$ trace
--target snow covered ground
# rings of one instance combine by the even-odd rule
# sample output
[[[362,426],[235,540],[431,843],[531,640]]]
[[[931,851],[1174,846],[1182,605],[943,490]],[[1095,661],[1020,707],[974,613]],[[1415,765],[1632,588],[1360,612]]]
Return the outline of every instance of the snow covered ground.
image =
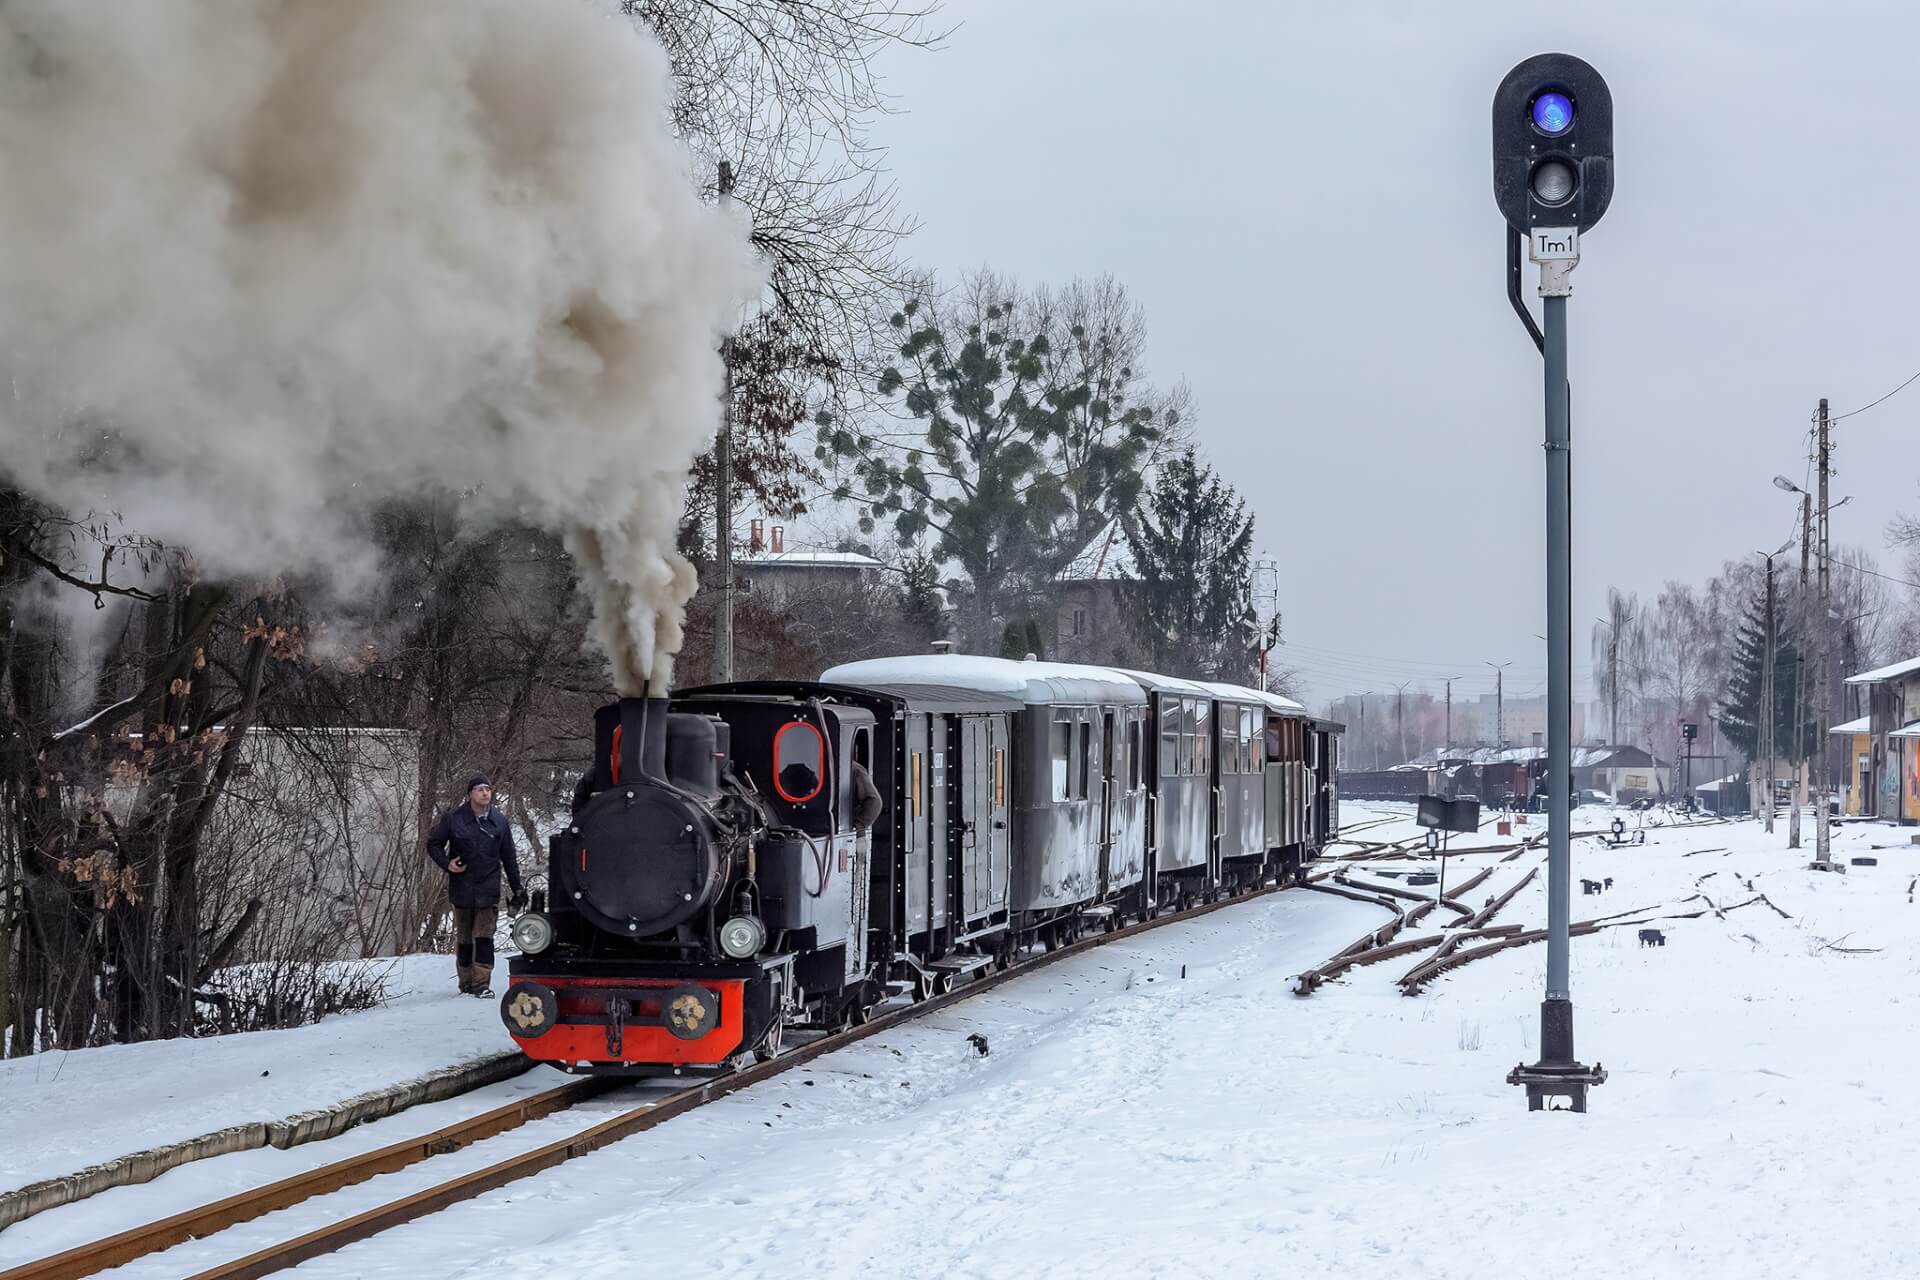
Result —
[[[1793,854],[1754,822],[1654,828],[1645,847],[1576,846],[1576,876],[1614,878],[1607,894],[1575,897],[1575,920],[1645,907],[1664,913],[1731,907],[1763,892],[1789,919],[1761,903],[1665,924],[1665,948],[1639,948],[1631,928],[1574,940],[1573,979],[1579,1052],[1610,1070],[1587,1115],[1530,1114],[1504,1073],[1535,1054],[1543,949],[1521,947],[1446,975],[1419,998],[1402,997],[1393,980],[1420,957],[1358,969],[1303,1000],[1288,980],[1385,918],[1376,907],[1303,891],[1279,894],[1092,952],[842,1051],[601,1152],[298,1269],[309,1276],[404,1277],[601,1274],[665,1264],[721,1276],[1505,1276],[1563,1271],[1587,1276],[1920,1276],[1912,1197],[1920,1178],[1920,1124],[1905,1087],[1920,1046],[1920,906],[1908,901],[1920,850],[1891,827],[1845,826],[1835,837],[1840,857],[1872,852],[1882,863],[1837,877],[1803,870],[1812,848]],[[173,1277],[497,1158],[493,1142],[252,1224],[242,1239],[196,1243],[114,1274]],[[1415,834],[1406,807],[1350,803],[1347,822],[1393,816],[1357,837],[1385,841]],[[570,1112],[511,1136],[515,1150],[602,1118]],[[1502,921],[1544,921],[1544,874],[1512,903]],[[1472,897],[1498,892],[1545,858],[1542,850],[1503,864]],[[1468,852],[1451,860],[1450,884],[1499,857]],[[19,1259],[16,1242],[39,1218],[0,1234],[0,1265]],[[87,1089],[112,1093],[119,1073],[88,1063]],[[175,1093],[204,1107],[202,1079],[180,1078]],[[74,1206],[63,1232],[102,1227]],[[1603,827],[1611,813],[1581,810],[1575,828]],[[159,1198],[179,1170],[138,1191]],[[462,1007],[422,996],[417,1012]]]
[[[451,957],[422,955],[394,959],[388,985],[394,997],[385,1007],[288,1030],[44,1053],[0,1062],[0,1191],[132,1153],[248,1122],[277,1120],[507,1050],[495,1002],[457,995]],[[0,1234],[0,1252],[12,1244],[11,1233]]]

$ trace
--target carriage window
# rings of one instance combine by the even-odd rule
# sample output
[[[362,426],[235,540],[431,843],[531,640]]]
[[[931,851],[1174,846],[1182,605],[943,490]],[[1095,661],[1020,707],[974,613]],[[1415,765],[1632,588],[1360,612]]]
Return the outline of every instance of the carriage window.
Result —
[[[1063,801],[1069,798],[1069,773],[1072,725],[1064,720],[1056,720],[1050,727],[1051,794],[1054,801]]]
[[[1181,762],[1180,703],[1177,699],[1163,698],[1160,703],[1161,740],[1159,766],[1159,773],[1162,778],[1169,778],[1179,775]]]
[[[994,798],[993,804],[996,809],[1002,809],[1006,806],[1005,785],[1005,750],[997,747],[994,751],[994,772],[993,776]]]
[[[1127,728],[1127,787],[1129,791],[1137,790],[1141,782],[1141,724],[1136,718],[1129,722]]]
[[[793,721],[785,724],[775,734],[773,749],[776,792],[782,799],[795,804],[806,803],[819,795],[823,785],[825,761],[824,743],[818,730],[809,723]]]
[[[1241,713],[1241,732],[1243,764],[1247,772],[1259,772],[1259,766],[1255,758],[1254,746],[1258,732],[1255,712],[1250,708],[1242,708]]]
[[[922,753],[916,751],[911,754],[911,793],[912,813],[915,818],[921,817],[923,810],[923,776]]]
[[[1093,752],[1091,723],[1083,720],[1079,726],[1079,754],[1077,778],[1078,782],[1076,798],[1085,799],[1089,796]]]
[[[1190,714],[1192,755],[1191,772],[1197,776],[1209,776],[1211,755],[1210,748],[1212,728],[1212,704],[1209,700],[1197,699],[1189,703]]]

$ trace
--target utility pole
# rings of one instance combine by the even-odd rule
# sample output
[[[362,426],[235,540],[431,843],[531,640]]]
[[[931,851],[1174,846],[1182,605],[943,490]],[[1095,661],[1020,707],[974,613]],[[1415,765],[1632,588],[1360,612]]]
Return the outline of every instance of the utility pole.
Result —
[[[1406,738],[1404,730],[1404,690],[1411,681],[1399,683],[1396,687],[1396,700],[1395,711],[1396,731],[1399,742],[1398,747],[1401,763],[1406,763],[1409,758],[1406,749]]]
[[[1777,704],[1775,692],[1776,638],[1774,556],[1767,556],[1766,562],[1765,637],[1765,664],[1763,668],[1761,700],[1763,718],[1761,722],[1762,744],[1766,767],[1764,786],[1764,830],[1771,835],[1774,830],[1774,777],[1776,765],[1776,750]]]
[[[1795,764],[1792,808],[1789,819],[1789,849],[1801,848],[1801,811],[1806,800],[1804,746],[1806,737],[1804,724],[1805,662],[1806,643],[1805,622],[1809,575],[1809,554],[1811,543],[1811,496],[1801,492],[1801,552],[1800,589],[1796,603],[1796,649],[1794,665],[1793,743],[1790,755]]]
[[[1505,666],[1512,665],[1511,661],[1498,664],[1483,659],[1484,664],[1494,668],[1496,672],[1496,748],[1504,748],[1503,687],[1503,671]]]
[[[734,584],[732,538],[732,494],[733,472],[732,449],[733,343],[731,337],[722,342],[721,354],[725,371],[721,421],[715,445],[716,500],[715,557],[718,596],[715,626],[715,640],[712,669],[715,683],[731,682],[734,677]],[[719,162],[718,184],[721,205],[731,205],[735,183],[731,163],[724,159]]]
[[[1828,740],[1832,709],[1831,635],[1833,629],[1830,572],[1830,516],[1829,489],[1831,443],[1828,399],[1822,397],[1818,404],[1818,571],[1819,575],[1818,660],[1816,668],[1820,696],[1815,742],[1816,859],[1813,865],[1818,870],[1832,870],[1828,793],[1831,755]]]

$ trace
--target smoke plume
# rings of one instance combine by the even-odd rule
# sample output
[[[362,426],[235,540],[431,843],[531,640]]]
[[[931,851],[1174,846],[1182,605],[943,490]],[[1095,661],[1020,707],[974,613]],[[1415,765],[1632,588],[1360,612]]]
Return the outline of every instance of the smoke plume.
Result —
[[[668,69],[661,51],[629,25],[576,0],[156,0],[105,8],[62,0],[0,0],[0,365],[12,386],[0,399],[0,474],[69,511],[118,511],[130,528],[189,550],[208,574],[233,577],[318,571],[346,590],[379,570],[364,519],[379,504],[435,490],[454,494],[473,520],[524,520],[565,531],[595,606],[595,627],[622,693],[668,682],[694,571],[673,549],[686,471],[718,421],[719,335],[758,284],[743,226],[702,205],[666,121]]]

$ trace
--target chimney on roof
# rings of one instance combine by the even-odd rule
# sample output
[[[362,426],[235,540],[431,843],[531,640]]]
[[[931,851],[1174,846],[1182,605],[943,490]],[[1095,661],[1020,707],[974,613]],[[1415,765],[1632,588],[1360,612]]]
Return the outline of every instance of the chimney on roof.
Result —
[[[750,536],[749,549],[750,553],[760,553],[764,548],[764,520],[760,518],[755,518],[750,521]]]
[[[940,655],[946,655],[950,653],[952,649],[952,641],[948,640],[934,640],[931,646],[933,653]]]
[[[779,525],[773,525],[770,532],[770,551],[774,554],[782,554],[784,550],[784,527]]]

